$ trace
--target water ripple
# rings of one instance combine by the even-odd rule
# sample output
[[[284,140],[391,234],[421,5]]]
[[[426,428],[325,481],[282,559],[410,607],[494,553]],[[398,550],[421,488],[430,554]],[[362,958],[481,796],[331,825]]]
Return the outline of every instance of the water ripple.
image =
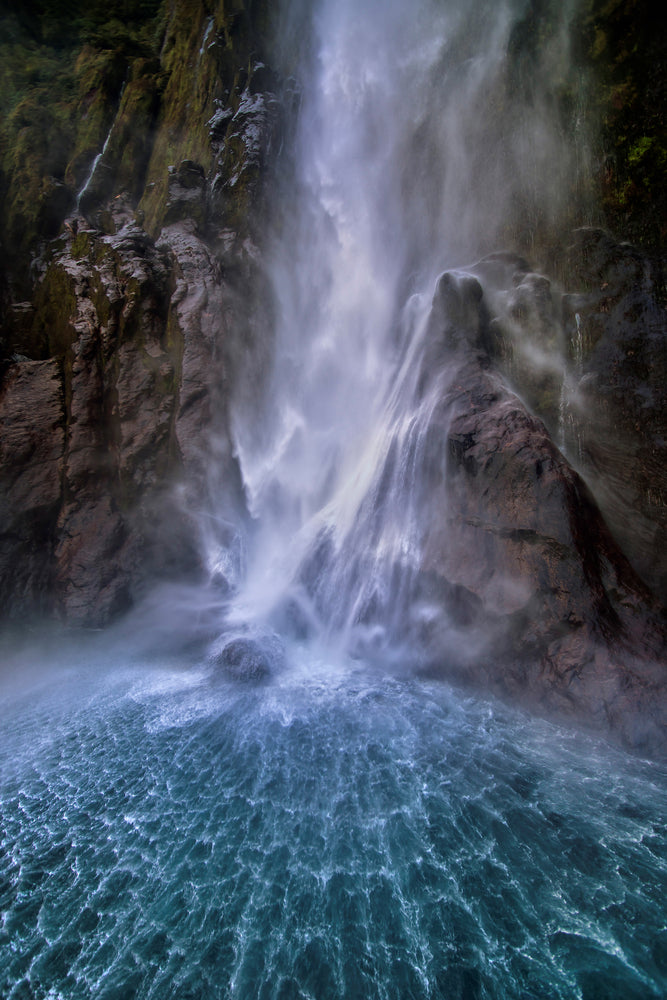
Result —
[[[77,678],[4,705],[4,734],[0,746],[0,996],[11,998],[331,997],[658,998],[667,994],[667,775],[661,766],[630,758],[597,742],[433,686],[378,677],[359,668],[349,675],[316,664],[306,680],[302,666],[262,689],[246,690],[218,683],[206,673],[142,668]]]

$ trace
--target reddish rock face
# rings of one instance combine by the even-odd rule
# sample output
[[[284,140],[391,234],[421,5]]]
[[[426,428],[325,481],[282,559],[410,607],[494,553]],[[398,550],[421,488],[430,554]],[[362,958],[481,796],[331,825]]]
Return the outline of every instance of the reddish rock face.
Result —
[[[21,602],[41,610],[47,606],[53,583],[53,554],[61,495],[65,440],[64,425],[64,401],[59,366],[55,360],[45,361],[23,361],[13,364],[6,373],[0,391],[0,602],[5,610]]]
[[[426,574],[425,592],[439,597],[448,620],[422,636],[432,668],[493,689],[547,711],[571,715],[617,730],[630,745],[667,748],[667,648],[664,622],[655,601],[614,540],[587,486],[553,443],[542,421],[530,413],[479,345],[485,320],[479,295],[471,296],[461,284],[457,293],[479,303],[479,317],[459,324],[453,333],[439,317],[437,301],[430,335],[443,344],[443,375],[429,365],[429,378],[442,378],[442,396],[428,432],[432,441],[426,475],[422,572]],[[447,638],[448,628],[462,637],[458,645]]]
[[[654,601],[612,538],[587,487],[551,442],[544,427],[500,381],[473,359],[463,362],[455,374],[450,398],[451,420],[444,432],[449,452],[446,477],[434,491],[433,502],[447,510],[446,526],[434,521],[425,544],[424,569],[475,595],[479,602],[474,628],[484,639],[481,651],[462,670],[490,683],[498,691],[540,707],[618,727],[621,718],[630,742],[665,740],[667,681],[665,636]]]
[[[233,494],[239,482],[225,429],[224,395],[222,286],[217,265],[187,222],[168,228],[159,249],[141,228],[126,220],[116,236],[80,227],[68,237],[46,275],[57,273],[70,297],[72,312],[64,318],[69,346],[61,360],[18,361],[7,368],[0,392],[0,453],[2,460],[3,545],[0,550],[0,578],[5,591],[4,616],[20,618],[33,614],[55,615],[71,625],[101,626],[129,607],[148,583],[167,575],[196,573],[200,566],[198,527],[189,512],[217,479],[208,473],[213,419],[216,433],[216,474]],[[189,493],[178,487],[187,481]]]
[[[414,380],[415,396],[406,398],[407,415],[391,426],[398,428],[350,528],[333,525],[318,535],[299,582],[314,598],[317,612],[326,622],[334,612],[336,625],[350,634],[363,656],[399,655],[406,666],[496,693],[550,714],[570,717],[615,733],[634,748],[667,750],[667,646],[664,619],[654,598],[613,538],[588,487],[555,445],[545,425],[509,386],[498,321],[491,307],[497,288],[482,287],[471,272],[445,275],[439,280]],[[515,287],[532,285],[543,298],[544,282],[521,279]],[[398,534],[406,544],[393,544]]]

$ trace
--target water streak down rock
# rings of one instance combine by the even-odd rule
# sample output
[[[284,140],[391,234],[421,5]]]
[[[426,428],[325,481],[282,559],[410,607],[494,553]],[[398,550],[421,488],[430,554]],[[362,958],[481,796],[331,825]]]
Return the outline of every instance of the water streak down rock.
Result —
[[[489,275],[488,259],[466,273],[443,274],[438,282],[421,352],[415,356],[417,392],[407,424],[418,429],[419,444],[409,444],[409,481],[395,475],[396,451],[389,446],[347,535],[325,528],[300,573],[299,585],[312,595],[318,615],[346,631],[357,654],[387,661],[395,650],[407,667],[497,693],[548,714],[579,719],[597,728],[612,730],[630,746],[654,751],[667,749],[667,648],[664,620],[656,601],[614,540],[588,487],[556,447],[542,420],[529,411],[503,374],[499,326],[475,273]],[[402,540],[410,539],[410,552],[393,544],[398,519]],[[530,283],[541,297],[543,280]]]
[[[555,447],[542,421],[531,414],[489,363],[488,354],[469,348],[459,352],[449,373],[448,424],[442,435],[448,451],[445,476],[429,479],[428,495],[432,510],[443,509],[445,518],[430,518],[424,544],[423,570],[474,595],[479,603],[472,626],[488,643],[473,660],[467,656],[463,671],[505,694],[549,710],[582,717],[619,730],[631,745],[665,745],[667,668],[664,625],[654,600],[614,541],[587,486]]]

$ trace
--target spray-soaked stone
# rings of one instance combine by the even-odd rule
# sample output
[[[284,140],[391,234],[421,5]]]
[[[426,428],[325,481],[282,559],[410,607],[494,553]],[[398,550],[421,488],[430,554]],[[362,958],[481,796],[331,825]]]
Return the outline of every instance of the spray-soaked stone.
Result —
[[[229,678],[235,681],[247,683],[255,683],[267,680],[282,664],[284,657],[282,645],[277,637],[273,636],[258,638],[246,636],[236,637],[225,643],[219,651],[212,656],[212,662]]]

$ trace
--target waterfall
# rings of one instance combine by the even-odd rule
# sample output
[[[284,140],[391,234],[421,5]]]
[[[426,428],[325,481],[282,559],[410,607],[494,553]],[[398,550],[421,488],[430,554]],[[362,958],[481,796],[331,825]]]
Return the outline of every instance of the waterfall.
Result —
[[[99,164],[105,155],[115,128],[117,115],[114,115],[112,121],[101,150],[94,158],[87,176],[83,185],[77,195],[76,202],[76,213],[80,211],[81,200],[89,188],[92,182]],[[125,83],[123,83],[118,100],[118,109],[120,109],[125,88]]]
[[[75,340],[65,357],[67,401],[52,360],[24,360],[6,369],[23,393],[1,411],[18,500],[36,519],[35,548],[66,547],[63,574],[82,556],[107,589],[117,557],[132,571],[148,551],[114,510],[116,499],[141,514],[136,530],[168,543],[164,565],[172,578],[108,630],[41,634],[24,615],[16,623],[21,642],[0,635],[0,998],[384,998],[663,998],[667,996],[667,768],[645,757],[665,702],[657,663],[619,673],[587,643],[585,618],[605,612],[600,563],[613,587],[643,642],[643,605],[615,571],[613,549],[588,497],[537,420],[508,385],[506,360],[492,339],[505,317],[510,346],[561,348],[560,295],[516,253],[566,212],[583,154],[564,138],[556,94],[567,77],[569,0],[289,0],[283,44],[300,70],[294,158],[280,162],[265,246],[247,240],[239,257],[229,228],[219,234],[226,252],[186,213],[153,241],[136,221],[110,236],[88,232],[100,269],[92,270],[67,238],[57,241],[54,258],[65,323],[76,288]],[[230,67],[237,40],[256,15],[275,14],[268,4],[218,4],[216,55]],[[509,655],[491,644],[477,657],[473,600],[493,610],[478,628],[487,642],[493,613],[524,629]],[[209,521],[209,583],[176,553],[198,515]],[[209,88],[211,21],[185,25],[201,63],[187,77]],[[202,491],[178,483],[182,509],[154,487],[181,447],[184,470]],[[60,507],[20,465],[28,444],[66,497]],[[262,95],[247,87],[240,110],[253,151],[260,147]],[[188,160],[172,174],[172,194],[203,194],[203,170]],[[583,304],[568,372],[581,380],[590,336]],[[638,752],[629,754],[575,727],[574,720],[611,727]],[[266,264],[272,296],[257,278],[259,308],[249,317],[236,297]],[[228,384],[231,428],[242,484],[230,459],[227,411],[217,441],[207,438],[211,414],[226,409]],[[448,653],[459,646],[480,665],[462,691]],[[412,658],[422,636],[436,636],[440,672]],[[580,531],[592,540],[580,568],[568,532]],[[503,563],[504,535],[519,551],[515,577]],[[113,126],[78,198],[83,197],[110,142]],[[49,509],[60,510],[56,537],[47,533]],[[461,583],[456,559],[479,578]],[[84,539],[80,548],[63,545],[71,529]],[[38,405],[53,426],[29,420]],[[98,427],[98,395],[110,419]],[[197,6],[172,4],[171,19]],[[68,442],[59,436],[66,402]],[[548,722],[524,709],[556,712]],[[544,604],[555,610],[540,633]],[[186,527],[171,519],[187,507]],[[124,487],[111,491],[111,469]]]
[[[444,268],[461,268],[499,246],[510,228],[526,230],[540,214],[549,222],[563,212],[576,168],[576,153],[563,138],[554,95],[569,59],[568,6],[553,8],[550,35],[540,52],[533,52],[529,88],[508,53],[519,49],[529,10],[517,0],[436,3],[432,0],[353,3],[349,0],[320,0],[313,11],[313,56],[302,55],[301,103],[291,209],[269,256],[278,316],[271,382],[256,404],[256,420],[240,409],[233,416],[235,440],[251,512],[258,526],[246,583],[235,605],[238,617],[264,617],[289,597],[301,604],[301,613],[343,633],[384,590],[385,613],[402,605],[394,589],[405,589],[420,560],[420,474],[430,417],[443,386],[418,400],[416,382],[435,279]]]
[[[214,17],[209,17],[206,23],[203,36],[198,55],[200,60],[203,55],[205,51],[207,42],[213,29],[214,25]]]

